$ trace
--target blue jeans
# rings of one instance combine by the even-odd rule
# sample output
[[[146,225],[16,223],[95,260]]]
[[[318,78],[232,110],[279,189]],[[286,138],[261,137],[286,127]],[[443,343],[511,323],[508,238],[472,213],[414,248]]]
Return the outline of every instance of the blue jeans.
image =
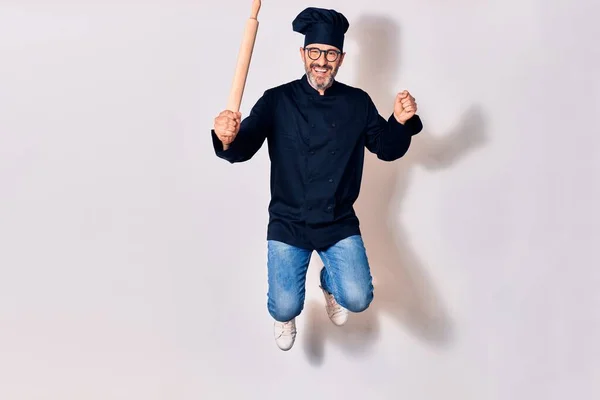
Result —
[[[320,272],[320,282],[323,289],[332,294],[338,303],[343,307],[352,312],[361,312],[367,309],[373,298],[373,291],[372,278],[363,241],[361,235],[354,235],[338,242],[329,248],[317,252],[324,264]],[[270,314],[275,320],[283,322],[288,321],[298,316],[304,309],[306,277],[312,251],[295,247],[278,241],[267,240],[268,250],[268,296],[267,307]]]

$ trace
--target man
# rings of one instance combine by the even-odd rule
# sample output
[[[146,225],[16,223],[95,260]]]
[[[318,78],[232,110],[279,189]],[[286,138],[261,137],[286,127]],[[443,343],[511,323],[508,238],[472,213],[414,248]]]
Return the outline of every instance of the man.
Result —
[[[358,197],[362,176],[365,147],[383,161],[394,161],[404,156],[410,145],[412,136],[420,132],[422,127],[414,97],[406,91],[399,93],[394,100],[394,113],[386,120],[380,116],[369,95],[362,90],[336,81],[335,77],[344,60],[344,36],[349,26],[347,19],[337,11],[308,7],[296,17],[292,24],[294,31],[305,35],[304,46],[299,49],[306,73],[300,78],[265,91],[244,120],[239,112],[223,111],[215,119],[211,134],[216,155],[231,163],[249,161],[267,140],[271,164],[271,196],[267,234],[267,257],[268,281],[267,308],[274,321],[274,333],[277,345],[283,350],[292,349],[296,335],[295,319],[304,307],[306,275],[312,252],[316,250],[324,264],[320,272],[320,286],[325,297],[327,314],[334,324],[340,326],[346,322],[349,312],[361,312],[367,309],[373,298],[372,277],[357,218],[353,206]]]

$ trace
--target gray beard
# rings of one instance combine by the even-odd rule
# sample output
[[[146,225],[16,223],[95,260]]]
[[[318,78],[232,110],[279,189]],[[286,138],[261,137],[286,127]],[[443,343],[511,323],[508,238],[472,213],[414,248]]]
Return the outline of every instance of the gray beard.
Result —
[[[308,80],[312,87],[318,90],[325,90],[329,88],[333,83],[334,79],[338,72],[338,68],[332,69],[329,77],[322,83],[318,83],[318,82],[312,71],[311,66],[305,68],[306,73]]]

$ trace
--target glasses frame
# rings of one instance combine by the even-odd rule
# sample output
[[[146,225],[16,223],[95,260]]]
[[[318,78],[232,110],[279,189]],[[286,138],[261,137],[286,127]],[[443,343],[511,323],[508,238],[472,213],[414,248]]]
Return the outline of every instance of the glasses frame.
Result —
[[[320,56],[323,55],[328,62],[335,62],[339,57],[342,53],[343,52],[333,49],[324,50],[314,47],[305,47],[304,49],[307,53],[307,55],[311,60],[315,61],[322,57]],[[310,51],[319,51],[319,55],[315,58],[311,57],[310,53],[312,52]],[[332,53],[336,56],[332,59],[328,59],[328,55]]]

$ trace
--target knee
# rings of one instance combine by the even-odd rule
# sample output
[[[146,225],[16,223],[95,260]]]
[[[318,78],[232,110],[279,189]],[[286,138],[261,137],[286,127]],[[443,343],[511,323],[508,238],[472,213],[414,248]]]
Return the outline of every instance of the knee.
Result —
[[[275,298],[271,297],[268,301],[268,310],[270,314],[274,319],[278,321],[283,322],[289,321],[298,316],[302,312],[303,306],[303,302],[301,298],[297,298],[292,296],[280,296]]]
[[[373,299],[373,292],[372,288],[368,288],[360,289],[356,288],[352,290],[345,290],[341,295],[338,303],[348,310],[352,312],[357,313],[365,311],[370,305]]]

